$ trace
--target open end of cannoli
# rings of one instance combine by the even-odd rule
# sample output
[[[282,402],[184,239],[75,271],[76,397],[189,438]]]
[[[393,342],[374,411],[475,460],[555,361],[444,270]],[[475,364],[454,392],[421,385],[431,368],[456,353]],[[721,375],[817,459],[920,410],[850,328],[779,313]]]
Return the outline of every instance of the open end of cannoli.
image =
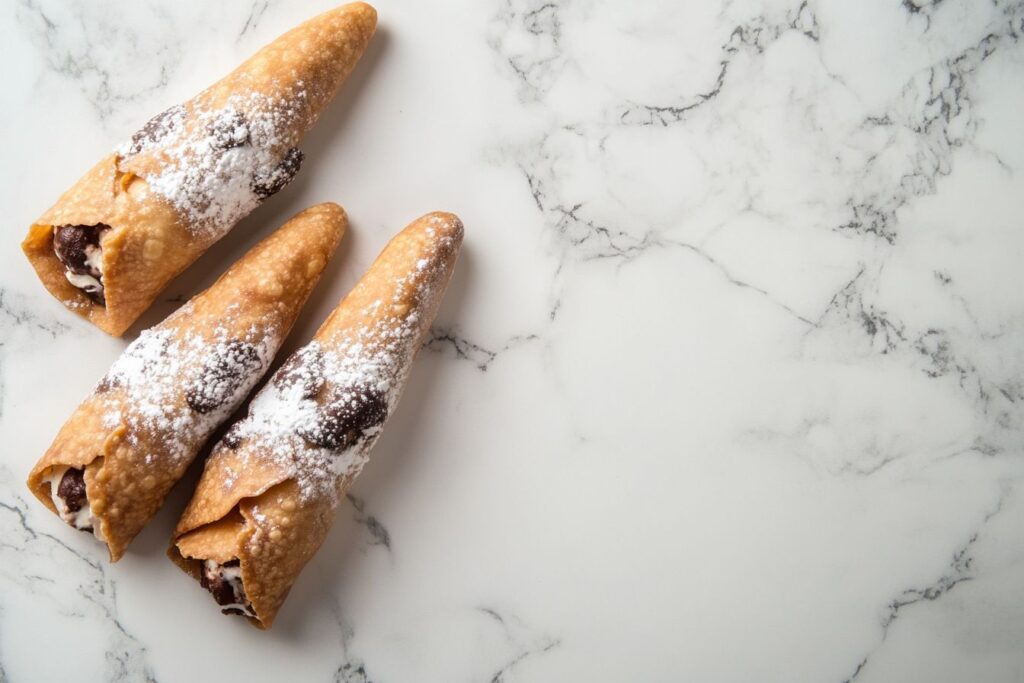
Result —
[[[60,517],[73,528],[92,533],[100,540],[104,540],[98,521],[93,513],[89,502],[84,469],[68,468],[55,468],[50,475],[43,481],[49,483],[51,499]]]
[[[261,629],[269,629],[296,578],[321,544],[333,518],[335,501],[322,500],[312,505],[302,504],[299,485],[291,479],[274,484],[278,477],[269,476],[253,478],[240,473],[245,491],[240,498],[230,494],[233,504],[220,510],[204,505],[203,516],[224,515],[185,531],[179,529],[168,551],[169,558],[210,592],[226,613],[246,616],[252,625]],[[232,593],[228,594],[223,582],[229,583]]]
[[[201,586],[210,593],[224,614],[243,616],[252,619],[259,625],[259,620],[246,590],[241,563],[239,539],[246,529],[246,521],[236,507],[223,518],[200,528],[180,539],[170,550],[170,555],[173,560],[200,582]]]
[[[82,291],[97,304],[105,305],[103,278],[103,252],[101,242],[103,236],[111,227],[102,223],[95,225],[72,225],[53,227],[53,251],[65,269],[64,275],[71,284]]]
[[[186,267],[200,250],[188,242],[186,227],[180,223],[175,208],[166,202],[153,199],[151,189],[145,179],[131,172],[118,170],[117,154],[111,153],[105,157],[74,185],[59,202],[33,224],[21,246],[45,287],[66,306],[114,336],[122,334],[150,303],[167,281]]]

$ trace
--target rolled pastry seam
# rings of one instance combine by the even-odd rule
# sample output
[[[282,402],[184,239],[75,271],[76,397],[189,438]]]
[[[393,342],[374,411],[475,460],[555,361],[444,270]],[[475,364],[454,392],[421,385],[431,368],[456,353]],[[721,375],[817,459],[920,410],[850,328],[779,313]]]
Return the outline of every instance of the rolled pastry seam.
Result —
[[[107,544],[112,562],[120,558],[129,542],[148,522],[214,430],[230,416],[264,374],[337,245],[348,221],[343,210],[335,204],[320,204],[302,212],[250,250],[208,289],[198,295],[161,323],[143,332],[123,353],[91,393],[76,409],[30,474],[27,485],[43,503],[73,527],[90,531]]]
[[[169,282],[262,201],[284,187],[298,171],[303,157],[297,146],[336,93],[364,51],[376,27],[376,11],[366,3],[354,3],[320,14],[267,45],[226,77],[192,99],[154,117],[128,141],[93,167],[31,226],[22,247],[46,288],[68,307],[112,335],[120,335],[140,316]]]
[[[302,568],[317,551],[331,525],[338,501],[363,467],[388,415],[395,409],[414,358],[435,315],[448,282],[461,245],[463,226],[454,214],[431,213],[412,223],[390,242],[361,280],[325,321],[311,341],[292,355],[252,401],[247,416],[233,425],[214,448],[191,501],[178,524],[168,554],[182,569],[201,581],[228,612],[245,614],[259,628],[269,628]],[[233,584],[231,593],[221,587]]]

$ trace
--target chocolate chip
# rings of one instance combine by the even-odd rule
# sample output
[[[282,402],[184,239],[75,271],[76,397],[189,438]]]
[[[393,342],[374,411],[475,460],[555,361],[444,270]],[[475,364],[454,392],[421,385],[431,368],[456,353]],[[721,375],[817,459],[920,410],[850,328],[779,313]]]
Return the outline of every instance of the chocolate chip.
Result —
[[[87,275],[95,279],[98,283],[82,286],[81,290],[97,303],[105,306],[105,298],[101,271],[88,263],[89,252],[99,248],[101,235],[111,227],[102,223],[94,225],[72,225],[55,227],[53,235],[53,245],[55,254],[61,262],[72,274]]]
[[[246,117],[239,111],[231,109],[220,116],[208,126],[208,132],[213,141],[214,146],[222,150],[226,150],[244,145],[250,140],[250,134]]]
[[[105,375],[98,383],[94,389],[95,393],[105,393],[109,391],[120,384],[120,382],[118,378]]]
[[[324,385],[323,354],[316,346],[306,346],[290,357],[274,376],[274,383],[281,389],[286,391],[295,386],[301,387],[301,396],[305,399],[313,399],[318,395]]]
[[[233,588],[231,584],[223,578],[221,570],[222,567],[238,566],[238,559],[224,564],[216,566],[212,569],[204,563],[201,568],[200,577],[201,586],[212,594],[214,598],[219,605],[228,605],[237,603],[238,601]]]
[[[55,228],[53,237],[54,251],[60,261],[71,271],[78,274],[87,274],[97,278],[101,275],[98,270],[90,266],[87,262],[89,247],[98,247],[101,230],[110,229],[108,225],[99,224],[90,226],[83,225],[61,226]]]
[[[232,450],[236,450],[241,443],[242,438],[239,432],[237,424],[231,427],[222,437],[221,442],[227,447]]]
[[[261,364],[260,356],[254,345],[237,339],[218,345],[204,363],[199,373],[186,391],[186,400],[189,406],[198,413],[205,414],[230,402],[242,384]]]
[[[262,199],[266,199],[284,188],[297,175],[305,155],[298,148],[290,148],[283,159],[270,171],[265,173],[259,173],[252,179],[251,188],[255,194]]]
[[[68,468],[60,480],[57,491],[58,496],[62,499],[70,512],[77,512],[88,502],[86,492],[86,486],[84,480],[84,469]]]
[[[128,154],[133,155],[142,151],[145,147],[159,142],[170,134],[175,128],[179,126],[186,112],[184,106],[176,105],[158,114],[151,119],[138,131],[132,136]]]
[[[387,414],[387,404],[384,395],[373,389],[362,387],[357,389],[347,389],[327,403],[319,407],[315,421],[310,425],[301,427],[296,431],[306,441],[312,445],[333,450],[344,450],[355,444],[365,431],[383,423]]]
[[[85,249],[89,242],[85,226],[64,226],[54,229],[54,251],[61,262],[66,266],[76,272],[83,272],[87,270]]]

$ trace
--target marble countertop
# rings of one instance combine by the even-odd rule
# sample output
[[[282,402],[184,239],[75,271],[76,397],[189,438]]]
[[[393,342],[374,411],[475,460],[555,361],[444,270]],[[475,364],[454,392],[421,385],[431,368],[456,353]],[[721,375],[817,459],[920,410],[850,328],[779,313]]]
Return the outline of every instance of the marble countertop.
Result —
[[[1024,679],[1024,144],[1024,2],[959,0],[449,1],[379,0],[380,31],[345,89],[307,141],[304,173],[198,261],[142,320],[150,326],[215,278],[227,264],[294,212],[317,201],[339,201],[352,217],[349,234],[291,337],[288,349],[306,339],[395,231],[429,209],[456,211],[466,223],[466,244],[451,288],[401,404],[320,552],[302,576],[269,633],[228,617],[164,556],[169,533],[188,496],[194,472],[116,566],[87,535],[74,533],[32,499],[23,480],[62,422],[125,345],[73,316],[44,292],[17,246],[29,223],[88,167],[154,113],[190,96],[287,28],[333,4],[329,0],[209,2],[13,0],[0,8],[0,36],[8,57],[0,103],[4,145],[0,199],[7,215],[0,279],[0,681],[10,681],[528,681],[1007,681]]]

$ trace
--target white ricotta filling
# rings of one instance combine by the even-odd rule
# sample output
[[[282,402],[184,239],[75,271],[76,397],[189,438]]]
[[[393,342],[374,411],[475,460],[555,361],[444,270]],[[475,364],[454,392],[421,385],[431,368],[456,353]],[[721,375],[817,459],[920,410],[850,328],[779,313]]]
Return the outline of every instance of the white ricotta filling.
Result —
[[[50,486],[51,498],[61,518],[70,525],[77,529],[87,529],[91,528],[94,535],[98,540],[105,542],[98,519],[91,514],[91,507],[87,499],[81,508],[76,512],[71,511],[64,500],[58,493],[59,484],[68,468],[60,468],[53,470],[50,476],[44,479]]]
[[[86,265],[96,270],[101,277],[103,274],[103,249],[99,246],[90,245],[85,248],[86,259],[85,260]]]
[[[65,271],[65,276],[72,285],[80,289],[85,290],[99,291],[101,284],[97,278],[87,274],[79,274],[72,272],[70,269]]]
[[[213,574],[219,573],[222,579],[230,585],[234,594],[241,602],[219,606],[223,610],[236,609],[241,611],[247,616],[252,617],[256,616],[252,608],[250,603],[246,597],[243,585],[240,566],[222,566],[218,563],[212,560],[205,560],[204,565],[208,573]]]
[[[87,292],[98,292],[102,290],[102,285],[98,277],[88,274],[80,274],[72,272],[70,269],[65,269],[65,276],[72,285]],[[103,251],[100,246],[90,245],[85,248],[85,263],[88,267],[96,271],[100,277],[103,275]]]

